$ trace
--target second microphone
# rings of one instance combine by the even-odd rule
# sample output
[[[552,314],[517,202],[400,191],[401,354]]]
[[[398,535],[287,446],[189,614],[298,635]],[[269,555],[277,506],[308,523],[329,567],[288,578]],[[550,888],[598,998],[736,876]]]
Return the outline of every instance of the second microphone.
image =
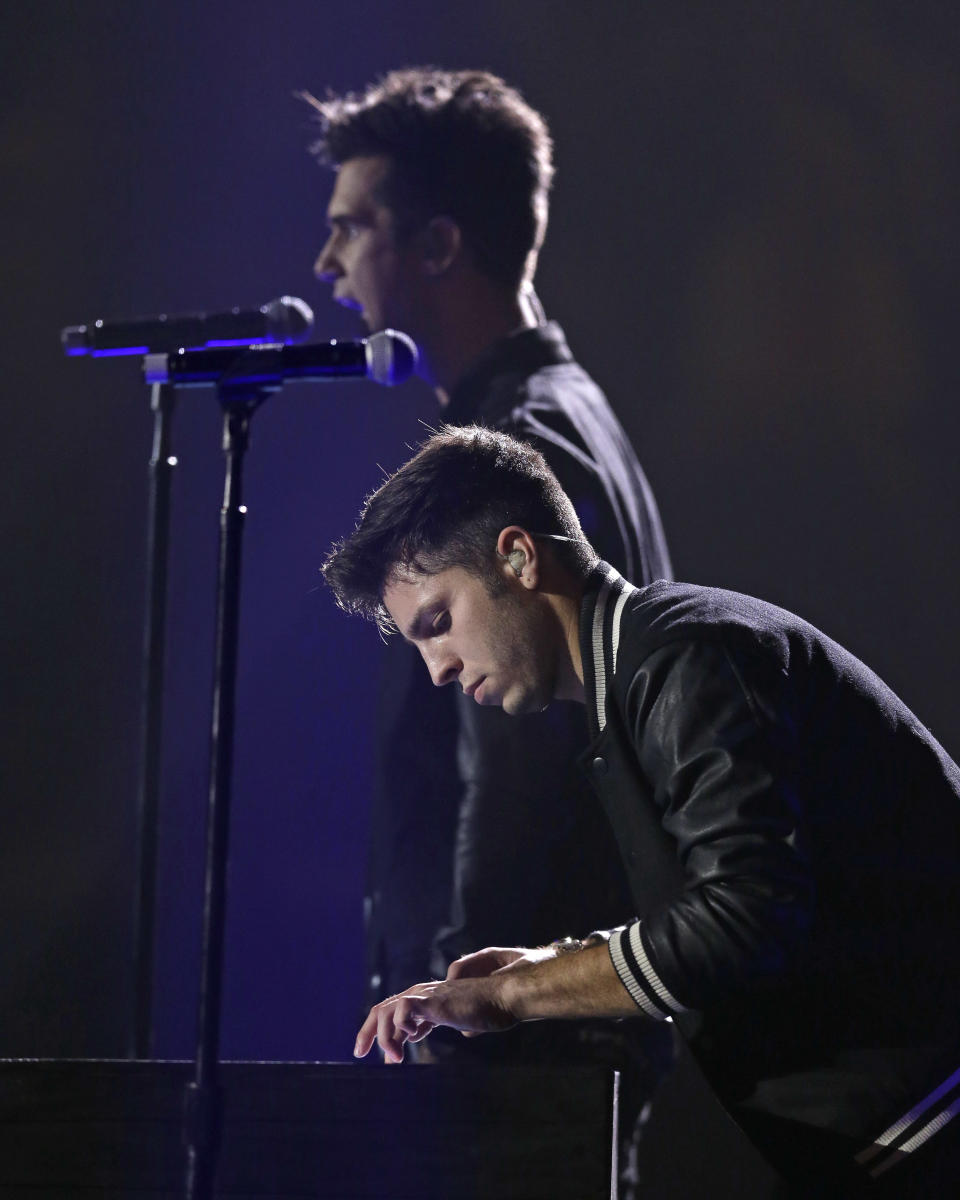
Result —
[[[182,350],[168,354],[149,354],[144,360],[144,377],[146,384],[169,383],[176,386],[235,385],[276,386],[286,381],[328,381],[332,379],[368,378],[388,386],[404,382],[415,372],[418,357],[415,344],[406,334],[392,330],[383,330],[366,339],[297,345],[270,345],[239,349]]]

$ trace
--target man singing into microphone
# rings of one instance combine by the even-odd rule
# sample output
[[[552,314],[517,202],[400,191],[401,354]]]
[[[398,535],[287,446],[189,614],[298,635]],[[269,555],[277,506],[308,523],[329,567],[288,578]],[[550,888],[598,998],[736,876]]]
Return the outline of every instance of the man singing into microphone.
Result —
[[[392,72],[361,94],[312,102],[320,118],[319,156],[337,170],[327,214],[330,234],[315,266],[337,301],[357,311],[371,331],[393,326],[411,336],[419,349],[420,373],[435,389],[446,422],[504,428],[539,447],[571,496],[583,527],[605,557],[640,583],[671,576],[669,558],[653,495],[623,430],[597,386],[574,360],[558,324],[545,321],[531,284],[546,227],[553,170],[551,141],[544,119],[502,80],[486,72],[416,69]],[[366,913],[370,1002],[434,973],[442,976],[451,961],[479,945],[550,940],[558,928],[591,928],[611,923],[628,900],[624,877],[610,869],[610,833],[571,767],[586,738],[573,706],[559,706],[539,720],[516,720],[431,688],[409,648],[396,638],[387,652]],[[605,1055],[625,1073],[625,1108],[639,1114],[669,1055],[669,1039],[653,1028],[640,1033],[586,1026],[519,1030],[500,1045],[431,1039],[432,1055],[475,1054],[556,1061]]]

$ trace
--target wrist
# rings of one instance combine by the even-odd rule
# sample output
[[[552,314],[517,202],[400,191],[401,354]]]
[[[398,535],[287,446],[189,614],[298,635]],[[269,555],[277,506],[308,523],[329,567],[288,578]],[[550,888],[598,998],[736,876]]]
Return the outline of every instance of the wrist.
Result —
[[[499,1000],[515,1021],[520,1022],[567,1015],[558,1009],[557,999],[567,990],[561,981],[566,980],[577,970],[573,960],[584,947],[580,940],[568,937],[534,950],[527,951],[523,959],[496,976],[501,986]]]
[[[497,991],[495,1002],[514,1022],[521,1022],[528,1018],[524,1001],[524,987],[523,980],[526,973],[522,970],[507,970],[502,973],[490,977],[491,982],[495,983]]]

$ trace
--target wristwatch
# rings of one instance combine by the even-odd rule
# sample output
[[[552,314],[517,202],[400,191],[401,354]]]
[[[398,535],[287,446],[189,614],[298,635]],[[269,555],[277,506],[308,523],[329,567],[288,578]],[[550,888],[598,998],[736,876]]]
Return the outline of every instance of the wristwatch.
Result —
[[[551,943],[551,947],[557,956],[564,954],[575,953],[583,949],[584,945],[583,941],[579,939],[571,937],[566,937],[556,940]]]

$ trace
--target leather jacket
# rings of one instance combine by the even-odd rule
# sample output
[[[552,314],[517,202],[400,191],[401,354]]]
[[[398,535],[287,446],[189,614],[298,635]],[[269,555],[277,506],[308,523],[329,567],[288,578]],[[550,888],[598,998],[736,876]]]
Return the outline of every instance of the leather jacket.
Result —
[[[813,1131],[836,1149],[836,1170],[846,1172],[858,1152],[876,1165],[955,1099],[960,1073],[960,981],[956,950],[956,915],[960,901],[960,771],[921,723],[871,670],[812,626],[781,609],[733,592],[662,582],[636,590],[604,563],[591,578],[580,617],[592,742],[581,761],[611,821],[631,885],[638,920],[612,933],[609,949],[619,975],[644,1014],[674,1019],[726,1107],[782,1171],[796,1177]]]

